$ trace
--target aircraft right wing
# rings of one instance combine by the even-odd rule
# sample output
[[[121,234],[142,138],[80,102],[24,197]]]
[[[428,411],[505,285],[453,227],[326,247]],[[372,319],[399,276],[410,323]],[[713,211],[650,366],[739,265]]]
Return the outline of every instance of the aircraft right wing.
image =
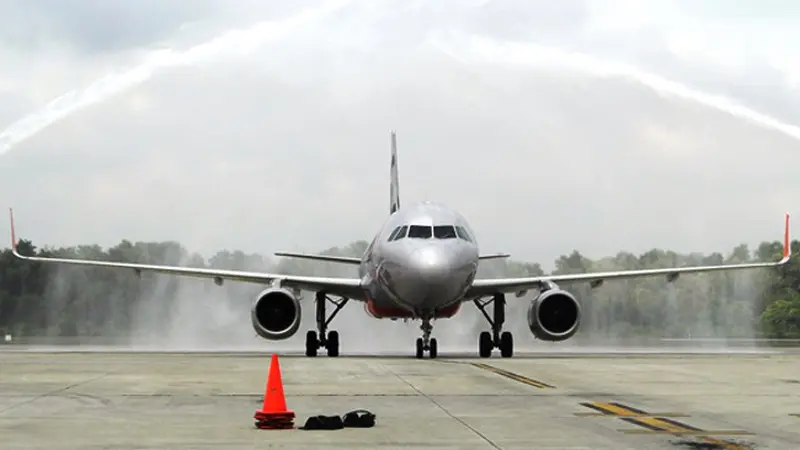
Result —
[[[750,269],[778,267],[787,263],[790,258],[789,214],[786,212],[785,219],[782,259],[774,262],[745,263],[741,264],[728,264],[709,266],[678,267],[672,268],[583,273],[517,278],[476,279],[468,290],[465,298],[473,298],[491,295],[495,293],[513,293],[522,294],[528,290],[541,288],[549,282],[566,284],[580,282],[588,282],[594,287],[598,286],[608,280],[628,279],[641,277],[666,276],[669,281],[676,279],[680,274],[686,274]]]
[[[20,259],[45,263],[50,263],[133,270],[138,274],[146,272],[210,279],[220,286],[226,280],[254,283],[268,285],[278,281],[282,287],[295,288],[312,291],[324,291],[332,295],[341,296],[356,300],[363,300],[365,296],[360,278],[351,278],[303,276],[229,270],[129,263],[95,260],[26,256],[18,252],[16,235],[14,223],[13,210],[10,209],[12,252],[14,256]]]

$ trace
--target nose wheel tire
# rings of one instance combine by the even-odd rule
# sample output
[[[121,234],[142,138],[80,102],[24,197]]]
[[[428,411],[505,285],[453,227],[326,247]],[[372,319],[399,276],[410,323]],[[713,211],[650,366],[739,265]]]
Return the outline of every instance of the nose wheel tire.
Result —
[[[438,342],[436,338],[430,338],[429,344],[426,349],[422,338],[417,338],[416,343],[416,359],[422,359],[426,350],[427,350],[429,358],[437,358],[438,354]]]
[[[435,338],[431,338],[431,333],[433,328],[431,316],[427,316],[422,319],[422,323],[420,327],[423,335],[421,338],[417,338],[416,343],[416,358],[420,360],[423,356],[425,351],[428,351],[430,358],[436,358],[438,355],[438,343]]]

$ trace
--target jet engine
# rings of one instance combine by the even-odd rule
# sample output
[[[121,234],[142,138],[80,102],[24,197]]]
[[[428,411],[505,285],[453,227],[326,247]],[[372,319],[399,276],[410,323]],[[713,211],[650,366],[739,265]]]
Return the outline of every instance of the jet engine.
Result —
[[[529,329],[536,338],[546,341],[562,341],[570,338],[576,333],[579,327],[581,315],[581,306],[572,294],[560,289],[550,289],[539,294],[531,303],[528,310],[528,319]]]
[[[301,320],[301,309],[298,296],[285,289],[272,287],[259,293],[251,309],[251,319],[253,327],[258,335],[269,340],[283,340],[291,337],[298,331]]]

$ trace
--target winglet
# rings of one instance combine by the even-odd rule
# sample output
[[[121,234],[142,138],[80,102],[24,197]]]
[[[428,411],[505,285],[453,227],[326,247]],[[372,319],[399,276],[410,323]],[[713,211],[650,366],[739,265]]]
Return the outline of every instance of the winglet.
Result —
[[[11,247],[12,251],[16,253],[17,249],[17,242],[15,230],[13,211],[13,208],[9,208],[10,225],[11,239]]]
[[[785,226],[783,248],[783,256],[781,260],[782,263],[788,261],[790,257],[791,248],[790,233],[790,229],[789,225],[790,221],[790,214],[786,211],[785,218]]]

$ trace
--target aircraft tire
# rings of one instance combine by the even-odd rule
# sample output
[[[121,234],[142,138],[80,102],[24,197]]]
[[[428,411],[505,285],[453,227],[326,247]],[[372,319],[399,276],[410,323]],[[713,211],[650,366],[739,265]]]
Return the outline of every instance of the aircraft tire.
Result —
[[[430,340],[429,357],[433,359],[437,357],[438,355],[438,342],[436,338],[433,338]]]
[[[339,333],[336,331],[331,331],[328,333],[327,344],[327,353],[329,357],[335,357],[339,356]]]
[[[513,354],[513,336],[510,332],[506,331],[501,334],[500,339],[499,347],[503,358],[510,358]]]
[[[479,356],[482,358],[488,358],[491,354],[493,347],[492,337],[490,333],[486,331],[480,333],[479,338]]]
[[[416,358],[419,359],[423,358],[424,351],[422,338],[417,338],[416,343]]]
[[[317,332],[313,330],[309,330],[306,335],[305,346],[305,353],[307,357],[317,357],[317,351],[319,346],[319,342],[317,338]]]

